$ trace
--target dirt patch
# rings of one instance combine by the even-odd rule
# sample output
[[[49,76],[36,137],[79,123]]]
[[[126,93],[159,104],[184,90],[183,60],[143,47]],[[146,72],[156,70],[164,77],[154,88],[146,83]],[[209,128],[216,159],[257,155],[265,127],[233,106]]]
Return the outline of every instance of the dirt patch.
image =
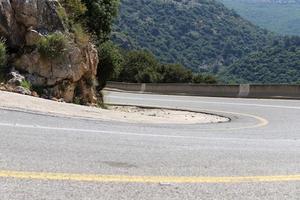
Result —
[[[196,112],[168,109],[149,108],[132,106],[109,106],[108,109],[112,111],[121,113],[125,116],[127,115],[125,114],[135,115],[137,119],[138,119],[145,122],[158,123],[176,123],[180,124],[181,123],[185,124],[206,123],[216,123],[227,122],[230,120],[227,118],[215,115]]]
[[[117,121],[129,123],[176,124],[190,124],[213,123],[227,122],[230,120],[224,117],[208,114],[194,112],[165,109],[152,109],[130,106],[109,106],[108,109],[102,109],[94,107],[83,106],[72,104],[57,102],[18,94],[0,91],[0,107],[3,108],[24,111],[34,112],[57,116],[62,116],[80,118],[85,118],[97,120],[113,121]]]

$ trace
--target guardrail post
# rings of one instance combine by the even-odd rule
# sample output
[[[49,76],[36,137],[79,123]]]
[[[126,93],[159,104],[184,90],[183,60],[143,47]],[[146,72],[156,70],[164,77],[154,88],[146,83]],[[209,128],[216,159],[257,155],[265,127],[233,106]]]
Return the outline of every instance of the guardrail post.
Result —
[[[248,96],[250,92],[250,85],[248,84],[241,84],[239,87],[239,92],[238,97],[248,97]]]
[[[142,84],[141,85],[141,90],[139,91],[144,92],[146,91],[146,84],[144,83]]]

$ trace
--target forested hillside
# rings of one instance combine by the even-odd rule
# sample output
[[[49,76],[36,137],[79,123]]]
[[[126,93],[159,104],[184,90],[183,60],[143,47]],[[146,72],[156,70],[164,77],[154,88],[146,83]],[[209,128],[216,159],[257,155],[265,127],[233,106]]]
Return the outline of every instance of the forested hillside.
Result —
[[[167,1],[161,0],[122,0],[119,18],[116,23],[113,32],[113,40],[119,44],[124,48],[131,49],[148,49],[158,57],[162,62],[169,63],[179,63],[196,71],[212,71],[216,73],[224,66],[228,66],[235,60],[240,58],[249,53],[260,49],[271,42],[270,34],[266,31],[255,26],[242,18],[233,11],[228,9],[222,4],[212,0],[179,1],[171,0]]]
[[[261,51],[252,53],[236,62],[227,69],[225,74],[222,76],[227,82],[240,83],[296,83],[300,84],[300,37],[287,37],[279,41],[275,41],[273,45]]]
[[[207,72],[217,75],[222,82],[229,83],[298,83],[300,74],[299,51],[300,48],[299,37],[284,37],[273,34],[266,30],[258,27],[239,16],[236,12],[225,7],[222,3],[212,0],[172,0],[168,1],[158,0],[121,0],[121,5],[119,17],[114,26],[112,37],[113,41],[125,49],[146,49],[151,51],[162,63],[179,63],[191,69],[195,72]],[[284,5],[278,1],[274,2],[264,1],[273,5]],[[298,5],[296,1],[292,2],[289,1],[284,4],[289,5],[289,4]],[[244,3],[256,1],[254,0],[245,0]],[[264,0],[256,0],[260,3]],[[150,73],[151,77],[157,77]]]
[[[251,22],[269,30],[280,34],[289,35],[300,35],[300,0],[218,0],[225,4],[229,8],[233,9],[240,15]]]

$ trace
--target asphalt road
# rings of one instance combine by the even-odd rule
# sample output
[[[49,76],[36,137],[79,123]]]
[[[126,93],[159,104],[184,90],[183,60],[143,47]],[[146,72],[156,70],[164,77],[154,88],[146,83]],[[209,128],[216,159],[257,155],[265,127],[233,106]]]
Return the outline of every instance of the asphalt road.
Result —
[[[232,118],[230,123],[189,125],[147,124],[131,124],[112,121],[98,121],[64,118],[0,109],[0,200],[39,200],[44,199],[67,200],[120,200],[201,200],[220,199],[253,200],[257,199],[300,200],[300,101],[292,100],[268,100],[170,96],[110,92],[107,96],[108,103],[169,107],[214,113]]]

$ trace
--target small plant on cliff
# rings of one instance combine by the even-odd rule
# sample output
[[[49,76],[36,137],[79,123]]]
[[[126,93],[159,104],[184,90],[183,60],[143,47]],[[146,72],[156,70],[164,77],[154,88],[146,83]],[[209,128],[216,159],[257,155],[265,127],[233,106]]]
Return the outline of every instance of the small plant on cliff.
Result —
[[[69,24],[69,21],[68,16],[64,7],[61,6],[57,8],[57,13],[59,17],[65,24]]]
[[[21,85],[22,87],[27,89],[30,90],[31,90],[32,86],[30,82],[26,80],[23,80],[21,83]]]
[[[3,68],[6,63],[6,47],[3,41],[0,40],[0,68]]]
[[[38,43],[38,50],[40,54],[44,57],[48,59],[56,59],[61,58],[64,56],[67,46],[67,38],[61,33],[54,33],[40,39]]]
[[[72,27],[72,31],[74,32],[76,43],[83,46],[88,44],[90,40],[90,36],[84,29],[81,24],[74,24]]]
[[[2,82],[4,78],[4,73],[5,69],[4,69],[6,62],[7,55],[6,54],[6,47],[3,41],[0,40],[0,82]]]
[[[59,1],[65,10],[67,14],[69,19],[73,21],[72,22],[78,21],[81,16],[84,15],[87,10],[86,6],[80,1],[82,0],[61,0]]]

